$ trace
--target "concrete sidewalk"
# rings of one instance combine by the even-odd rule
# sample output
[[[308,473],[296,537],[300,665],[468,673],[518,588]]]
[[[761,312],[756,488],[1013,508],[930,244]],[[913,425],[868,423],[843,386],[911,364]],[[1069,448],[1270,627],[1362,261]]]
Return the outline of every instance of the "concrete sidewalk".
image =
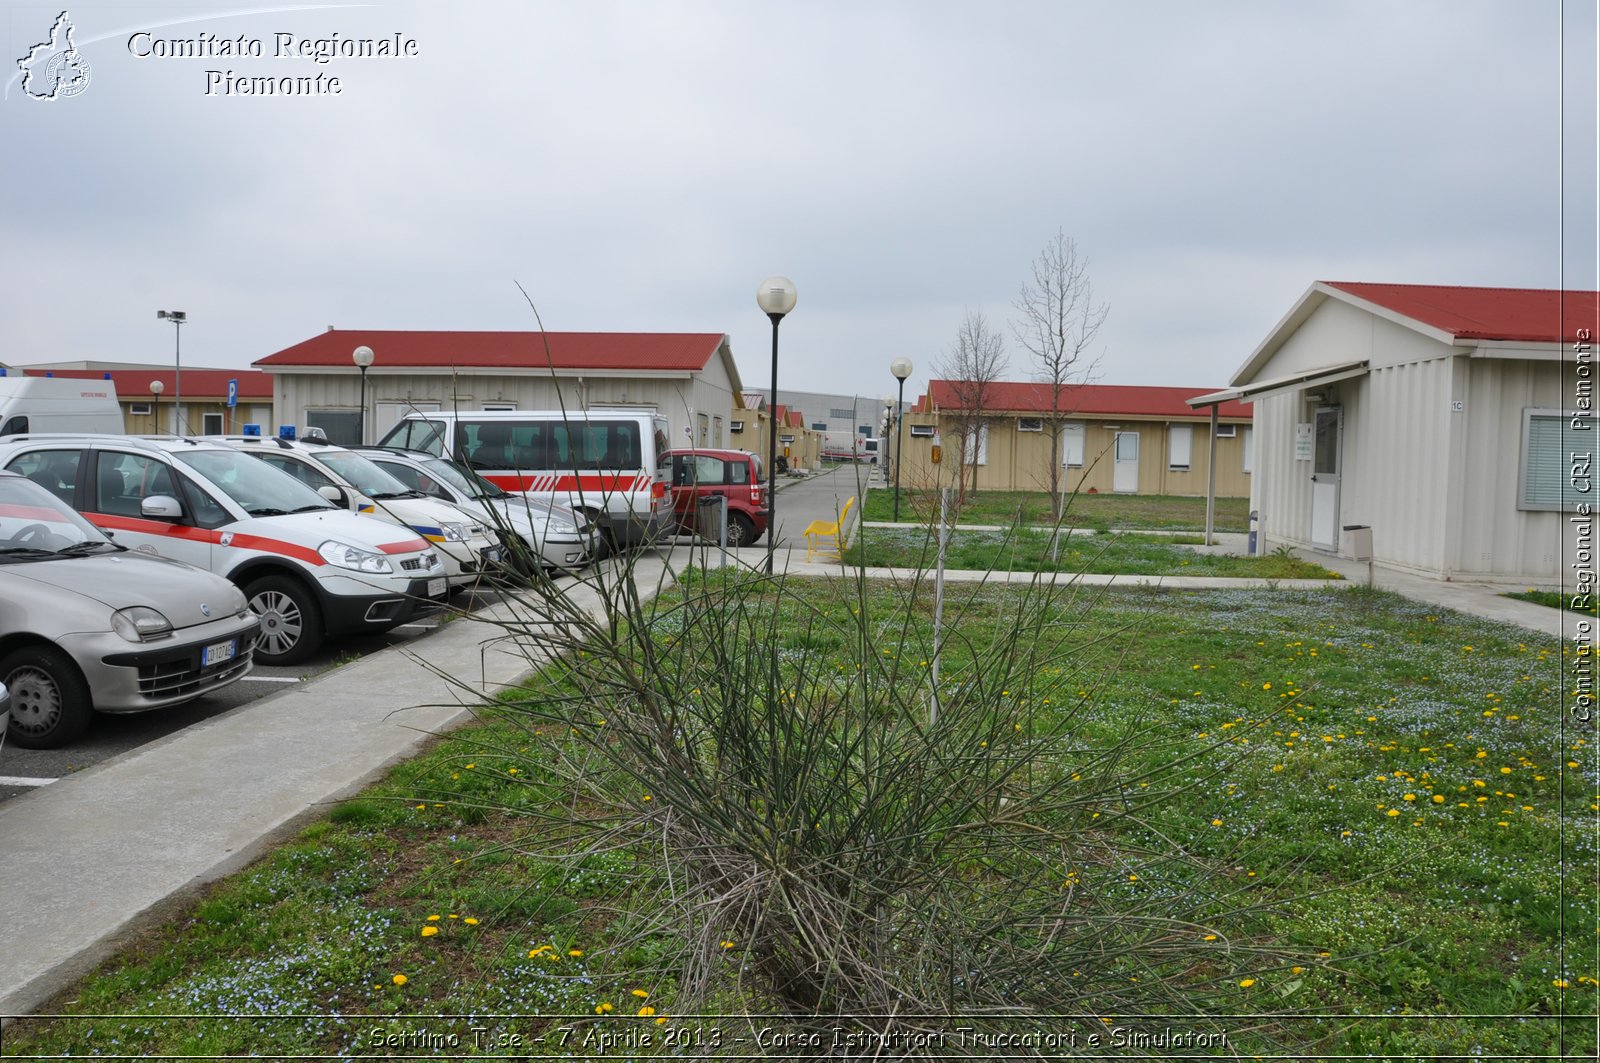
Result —
[[[433,736],[467,719],[476,696],[515,684],[537,666],[507,643],[496,623],[517,618],[502,604],[446,624],[424,640],[374,654],[259,702],[193,726],[64,780],[0,804],[0,896],[12,917],[0,932],[0,1016],[27,1014],[112,954],[130,933],[183,901],[193,889],[246,866],[328,805],[358,792]],[[1496,587],[1439,583],[1378,571],[1376,585],[1421,600],[1562,637],[1564,618],[1560,611],[1500,597]],[[1307,554],[1307,559],[1342,572],[1351,582],[1062,574],[1058,581],[1090,586],[1161,586],[1174,589],[1268,587],[1283,589],[1345,587],[1366,581],[1366,564]],[[661,586],[689,564],[720,566],[719,550],[682,545],[666,556],[642,554],[635,569],[641,590]],[[804,563],[802,548],[777,552],[779,570],[795,576],[853,576],[838,563]],[[950,581],[1030,582],[1034,573],[949,572]],[[602,607],[595,586],[579,582],[568,592],[593,613]],[[758,567],[766,557],[763,545],[729,552],[729,562]],[[908,569],[869,570],[868,577],[905,581],[932,578]]]

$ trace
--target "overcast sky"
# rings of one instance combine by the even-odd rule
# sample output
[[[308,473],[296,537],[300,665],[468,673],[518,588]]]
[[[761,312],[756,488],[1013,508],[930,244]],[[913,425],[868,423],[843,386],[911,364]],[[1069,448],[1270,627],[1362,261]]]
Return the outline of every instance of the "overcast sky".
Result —
[[[1004,330],[1030,262],[1058,229],[1074,238],[1110,311],[1097,348],[1101,382],[1220,387],[1314,279],[1579,288],[1596,285],[1596,25],[1594,0],[1470,2],[876,2],[537,2],[272,6],[119,4],[67,9],[91,80],[77,95],[29,99],[14,61],[47,37],[60,8],[8,3],[0,312],[7,327],[0,363],[77,359],[170,361],[173,334],[156,309],[185,309],[184,364],[240,367],[333,325],[341,328],[534,329],[522,283],[551,330],[727,332],[747,387],[767,384],[771,328],[753,298],[765,275],[790,275],[800,300],[783,325],[780,388],[876,396],[893,394],[888,362],[903,354],[917,364],[906,395],[919,394],[969,308]],[[316,61],[273,56],[280,32],[296,38],[411,38],[414,56]],[[338,77],[340,93],[287,98],[223,94],[229,70],[235,78]],[[137,56],[202,36],[260,40],[263,56]],[[1009,341],[1012,380],[1031,376],[1020,345]]]

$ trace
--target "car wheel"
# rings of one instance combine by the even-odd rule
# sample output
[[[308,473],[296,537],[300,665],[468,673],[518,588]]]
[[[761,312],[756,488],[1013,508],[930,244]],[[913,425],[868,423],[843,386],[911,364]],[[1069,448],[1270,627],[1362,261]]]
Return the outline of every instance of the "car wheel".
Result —
[[[255,650],[255,659],[263,664],[284,665],[301,661],[316,651],[324,640],[320,610],[314,597],[305,585],[290,577],[275,575],[256,580],[244,589],[250,607],[261,619],[262,626]]]
[[[91,718],[91,695],[82,674],[69,657],[52,647],[30,646],[15,650],[0,661],[0,679],[10,690],[11,699],[10,740],[22,747],[44,749],[66,745],[84,732]]]
[[[595,540],[595,548],[590,557],[591,563],[602,561],[617,551],[609,530],[601,524],[599,515],[596,511],[584,510],[582,512],[591,525],[602,530]]]
[[[727,520],[727,545],[731,548],[747,546],[753,544],[757,538],[753,521],[748,517],[739,513],[729,513]]]

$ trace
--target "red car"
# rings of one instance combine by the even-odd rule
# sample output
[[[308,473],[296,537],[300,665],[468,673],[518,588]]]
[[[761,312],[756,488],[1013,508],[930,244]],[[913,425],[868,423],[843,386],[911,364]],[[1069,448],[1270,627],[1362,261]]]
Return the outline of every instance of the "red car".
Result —
[[[693,534],[697,528],[699,499],[721,495],[727,498],[727,542],[729,546],[746,546],[757,542],[768,527],[760,460],[754,455],[740,450],[696,448],[665,451],[660,458],[661,473],[669,482],[679,532]]]

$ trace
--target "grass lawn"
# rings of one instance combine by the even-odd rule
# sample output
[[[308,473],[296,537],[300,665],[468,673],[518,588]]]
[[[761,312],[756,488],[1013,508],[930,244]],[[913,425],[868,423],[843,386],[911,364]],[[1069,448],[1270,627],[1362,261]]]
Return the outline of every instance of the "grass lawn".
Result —
[[[1559,642],[1364,589],[1304,592],[1125,590],[1075,599],[1048,628],[1082,652],[1005,694],[1032,720],[1079,705],[1084,745],[1136,731],[1156,741],[1150,765],[1186,755],[1180,795],[1152,806],[1140,829],[1153,852],[1185,851],[1217,864],[1230,899],[1260,906],[1244,938],[1193,928],[1215,963],[1192,977],[1217,984],[1231,1048],[1249,1055],[1269,1033],[1299,1058],[1370,1053],[1384,1059],[1595,1052],[1597,775],[1593,727],[1563,715],[1564,653]],[[645,847],[617,846],[563,863],[525,844],[530,816],[559,810],[566,797],[546,768],[573,741],[567,733],[494,722],[457,732],[145,936],[57,1002],[53,1010],[96,1017],[21,1021],[5,1032],[7,1054],[463,1054],[474,1050],[596,1058],[600,1034],[653,1037],[618,1053],[637,1058],[721,1049],[749,1053],[750,1026],[675,1015],[673,974],[658,961],[671,927],[650,926],[638,899],[661,878]],[[1157,858],[1132,868],[1069,858],[1068,885],[1098,898],[1137,897],[1159,904],[1194,887],[1179,862]],[[1015,589],[953,585],[947,605],[965,640],[1008,633]],[[850,638],[799,625],[787,653],[848,666]],[[835,582],[809,581],[794,609],[846,619],[859,604]],[[927,670],[928,632],[923,627],[873,649],[916,677]],[[732,989],[742,943],[726,941],[727,1012],[762,1008]],[[1083,979],[1111,984],[1140,976],[1118,958],[1083,968]],[[1302,959],[1268,963],[1249,948],[1257,937]],[[1108,1015],[1108,1020],[1155,1031],[1185,1022]],[[880,610],[897,590],[873,584],[869,608]],[[945,660],[945,679],[960,682],[961,646]],[[1134,770],[1124,800],[1146,796]]]
[[[1524,592],[1508,592],[1502,596],[1555,608],[1596,616],[1600,614],[1597,610],[1597,600],[1594,594],[1562,594],[1557,592],[1529,590]]]
[[[1305,578],[1339,579],[1337,574],[1285,552],[1259,557],[1204,554],[1184,547],[1202,542],[1204,537],[1141,536],[1129,533],[1077,534],[1056,539],[1050,532],[1027,529],[1015,532],[954,531],[947,546],[947,566],[952,569],[1083,572],[1131,575],[1249,577],[1268,579]],[[933,565],[937,547],[925,529],[877,528],[861,528],[843,557],[851,565],[912,568]]]
[[[1205,499],[1201,497],[1100,494],[1078,494],[1070,499],[1065,526],[1101,529],[1190,530],[1205,531]],[[1020,512],[1022,525],[1054,525],[1048,492],[981,491],[967,499],[958,523],[1007,526],[1017,521]],[[926,524],[938,517],[938,493],[901,488],[900,522]],[[1215,500],[1214,526],[1217,531],[1248,531],[1249,498],[1219,498]],[[887,522],[894,519],[894,490],[890,488],[868,491],[862,513],[863,520]]]

